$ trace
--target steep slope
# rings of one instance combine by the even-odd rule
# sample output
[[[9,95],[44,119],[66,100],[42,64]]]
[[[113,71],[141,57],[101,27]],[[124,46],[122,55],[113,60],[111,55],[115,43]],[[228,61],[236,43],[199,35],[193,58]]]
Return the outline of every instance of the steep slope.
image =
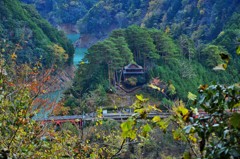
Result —
[[[99,39],[107,37],[111,31],[117,28],[124,28],[130,25],[135,24],[148,28],[154,28],[169,31],[174,37],[178,37],[182,34],[185,34],[189,36],[197,43],[204,43],[209,42],[217,37],[220,32],[225,28],[225,26],[234,13],[239,11],[240,3],[238,0],[216,0],[212,1],[196,0],[191,1],[189,0],[149,0],[145,1],[137,0],[124,1],[110,0],[101,0],[94,6],[87,13],[78,23],[82,37],[80,40],[79,46],[90,46],[92,45],[91,41],[95,42],[94,38]]]
[[[52,24],[54,25],[69,24],[76,24],[76,22],[84,16],[88,11],[97,1],[98,0],[89,0],[85,1],[79,0],[46,0],[44,1],[40,0],[21,0],[22,2],[30,4],[33,4],[42,16],[46,19]]]
[[[240,6],[240,2],[237,0],[214,0],[210,1],[202,0],[152,0],[149,4],[148,10],[142,22],[142,25],[149,28],[153,27],[163,29],[169,28],[173,35],[178,36],[181,34],[186,34],[192,37],[192,39],[197,40],[209,41],[217,37],[217,36],[222,30],[227,22],[234,12],[238,11]]]
[[[43,64],[43,67],[50,67],[53,65],[63,66],[65,64],[71,64],[74,52],[74,49],[71,43],[65,36],[63,32],[59,32],[58,30],[54,28],[45,20],[39,15],[33,7],[25,4],[21,4],[18,0],[2,0],[0,3],[0,35],[1,47],[5,49],[4,57],[9,58],[12,54],[12,53],[16,54],[17,60],[20,63],[27,63],[31,65],[39,61]]]
[[[106,32],[108,32],[114,29],[121,27],[126,27],[132,24],[136,23],[140,24],[141,21],[146,13],[149,1],[147,0],[143,1],[139,0],[125,0],[121,1],[117,0],[102,0],[97,3],[97,4],[93,6],[85,16],[84,18],[79,21],[79,24],[81,33],[86,34],[94,34],[100,37],[106,35]]]
[[[85,1],[73,0],[69,1],[63,0],[59,1],[53,0],[46,1],[34,0],[21,0],[28,3],[34,4],[40,13],[53,24],[57,25],[66,24],[71,24],[72,30],[77,31],[79,30],[82,37],[79,42],[79,47],[88,47],[95,43],[99,40],[107,37],[112,30],[120,28],[125,28],[130,25],[135,24],[139,25],[143,27],[160,29],[169,31],[174,37],[178,37],[182,34],[186,34],[192,38],[197,43],[208,42],[216,38],[223,29],[235,12],[238,12],[240,8],[240,2],[237,0],[214,0],[212,1],[200,0],[126,0],[118,1],[120,0],[95,0]],[[77,23],[78,29],[75,28]]]

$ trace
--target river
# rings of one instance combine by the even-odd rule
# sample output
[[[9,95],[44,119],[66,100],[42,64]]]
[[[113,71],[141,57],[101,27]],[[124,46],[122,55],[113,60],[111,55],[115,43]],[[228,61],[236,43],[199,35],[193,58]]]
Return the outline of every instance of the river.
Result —
[[[87,51],[87,48],[75,48],[75,52],[73,62],[75,66],[82,60],[84,56]],[[67,34],[68,40],[69,38],[72,42],[73,43],[74,43],[79,39],[80,35],[81,34]]]
[[[64,90],[57,90],[57,91],[46,94],[41,96],[42,99],[47,99],[50,101],[47,103],[55,102],[59,102],[62,96],[62,92],[63,94]],[[87,51],[87,48],[75,48],[75,52],[73,62],[73,63],[76,67],[82,59]],[[48,110],[43,109],[33,118],[45,118],[51,113],[53,108],[52,109],[48,109]],[[81,36],[78,34],[67,34],[68,39],[72,41],[72,43],[75,43],[78,39]]]

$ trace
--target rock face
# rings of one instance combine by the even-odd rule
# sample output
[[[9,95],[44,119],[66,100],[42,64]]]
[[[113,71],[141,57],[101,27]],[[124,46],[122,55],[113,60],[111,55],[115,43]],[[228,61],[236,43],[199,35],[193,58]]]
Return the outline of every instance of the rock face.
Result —
[[[54,92],[60,90],[65,90],[65,89],[70,87],[72,83],[72,79],[74,78],[75,67],[73,66],[68,66],[63,69],[61,71],[60,69],[55,71],[54,73],[55,74],[51,76],[51,80],[46,84],[48,88],[47,90],[48,94],[50,92]]]
[[[83,35],[82,35],[78,41],[74,44],[76,47],[84,48],[88,48],[95,44],[96,43],[100,40],[102,40],[107,37],[107,36],[100,39],[99,40],[96,36],[89,34],[85,34]]]
[[[65,67],[63,70],[59,70],[57,74],[58,78],[57,77],[58,81],[59,82],[57,82],[60,87],[60,88],[64,89],[70,86],[73,78],[74,78],[75,72],[74,74],[75,70],[75,67],[73,66],[67,66],[69,67]]]
[[[63,31],[67,34],[79,34],[79,31],[76,25],[70,24],[61,24],[59,25],[58,25],[57,29],[58,27],[58,29]]]

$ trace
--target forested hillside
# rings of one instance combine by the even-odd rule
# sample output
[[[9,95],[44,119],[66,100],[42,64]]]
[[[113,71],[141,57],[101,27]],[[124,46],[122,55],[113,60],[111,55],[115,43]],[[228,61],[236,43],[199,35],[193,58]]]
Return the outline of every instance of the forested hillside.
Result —
[[[206,1],[196,0],[192,1],[184,0],[178,0],[170,1],[164,0],[158,1],[152,0],[148,1],[132,0],[128,1],[104,0],[99,0],[77,23],[81,35],[80,46],[91,46],[92,39],[102,39],[109,37],[104,41],[90,47],[88,53],[85,58],[85,63],[80,66],[77,72],[72,89],[72,96],[67,100],[66,105],[77,105],[77,99],[85,93],[94,92],[103,95],[102,99],[106,99],[106,92],[113,90],[112,85],[114,78],[114,71],[118,70],[129,63],[134,62],[144,67],[147,71],[147,75],[146,82],[151,82],[152,79],[158,78],[167,85],[175,88],[177,93],[171,96],[174,98],[186,99],[188,91],[194,91],[200,84],[212,82],[221,83],[233,83],[238,81],[239,69],[238,71],[239,59],[235,53],[240,34],[239,19],[240,14],[238,12],[240,5],[239,1]],[[226,61],[222,60],[222,55],[228,55],[231,59],[226,72],[217,72],[212,69],[216,66],[225,66]],[[110,103],[100,100],[102,105]],[[122,30],[112,31],[118,28],[126,28]],[[136,26],[127,27],[132,24],[136,24]]]
[[[192,39],[197,40],[203,40],[208,41],[214,39],[222,30],[226,24],[233,15],[235,13],[239,10],[240,3],[236,0],[216,0],[212,1],[198,0],[191,1],[187,0],[175,0],[173,1],[152,1],[149,6],[148,11],[142,23],[145,27],[155,27],[163,29],[167,29],[168,27],[175,36],[182,34],[186,34],[190,35]]]
[[[212,1],[194,0],[193,1],[187,0],[151,0],[143,1],[139,0],[121,1],[121,2],[114,0],[106,1],[108,0],[100,0],[79,22],[80,32],[83,34],[92,34],[98,36],[106,36],[112,30],[117,28],[126,27],[132,24],[137,24],[149,28],[155,28],[169,31],[173,36],[177,37],[183,34],[187,34],[195,41],[210,41],[215,38],[216,38],[232,17],[236,16],[237,12],[239,11],[240,3],[236,0],[216,0]]]
[[[199,48],[196,48],[193,41],[187,36],[183,34],[179,38],[174,40],[170,34],[156,29],[148,29],[139,27],[134,25],[127,28],[113,31],[109,38],[90,47],[84,59],[80,64],[75,77],[73,85],[69,91],[71,92],[66,101],[66,106],[70,106],[74,107],[79,104],[78,99],[82,96],[86,97],[87,94],[92,93],[101,99],[98,104],[105,106],[114,104],[108,102],[106,93],[117,91],[114,85],[115,78],[115,71],[118,71],[130,63],[136,63],[144,67],[146,72],[146,78],[143,82],[141,78],[128,80],[136,80],[136,84],[130,84],[134,81],[128,81],[130,85],[135,86],[139,83],[151,83],[151,80],[156,78],[160,80],[164,86],[164,92],[157,95],[155,91],[147,88],[143,89],[145,93],[150,94],[162,101],[167,95],[173,100],[179,98],[185,100],[187,99],[188,92],[192,92],[196,93],[196,89],[200,84],[207,83],[233,83],[239,81],[239,59],[235,55],[234,47],[229,49],[225,48],[226,43],[222,41],[221,45],[217,42],[218,39],[211,43],[203,45]],[[231,63],[228,65],[229,69],[224,72],[216,71],[229,63],[222,59],[222,55],[231,57]],[[99,99],[92,99],[92,103]]]
[[[60,32],[56,29],[51,26],[47,21],[43,19],[33,7],[25,4],[21,4],[18,0],[2,0],[0,3],[0,33],[1,49],[2,47],[4,52],[3,56],[6,58],[15,57],[19,63],[19,64],[24,63],[31,65],[35,65],[38,60],[45,69],[54,65],[62,66],[66,64],[72,64],[74,49],[70,41],[66,37],[63,32]]]
[[[24,2],[33,4],[41,14],[50,22],[56,26],[64,24],[70,24],[78,28],[82,36],[79,46],[83,47],[87,46],[88,47],[95,43],[97,39],[102,39],[107,37],[114,29],[121,28],[125,28],[130,25],[135,24],[145,27],[166,30],[174,37],[178,37],[182,34],[188,35],[196,44],[209,42],[214,39],[220,34],[222,30],[228,29],[231,25],[232,19],[236,19],[239,13],[240,4],[238,0],[216,0],[212,1],[196,0],[191,1],[189,0],[148,0],[144,1],[138,0],[119,1],[115,0],[102,0],[98,1],[94,0],[82,1],[77,0],[65,1],[64,0],[58,1],[52,0],[48,1],[28,0],[21,0]]]
[[[236,0],[105,0],[0,0],[0,159],[13,158],[54,158],[109,159],[160,159],[178,158],[189,159],[197,158],[218,159],[235,159],[240,158],[240,60],[240,2]],[[77,67],[73,81],[68,83],[72,76],[74,48],[63,32],[57,30],[57,28],[72,34],[67,37],[80,37],[78,45],[87,47],[87,51]],[[60,87],[63,82],[65,87]]]
[[[97,1],[98,0],[83,0],[85,1],[79,0],[48,0],[44,1],[40,0],[21,0],[22,2],[30,4],[33,4],[42,16],[46,19],[52,24],[56,26],[58,25],[65,24],[74,24],[86,14]]]
[[[178,36],[182,34],[186,34],[196,41],[209,41],[217,37],[224,27],[225,28],[232,16],[236,16],[240,5],[238,0],[216,0],[212,1],[196,0],[191,1],[189,0],[145,0],[147,1],[137,0],[120,1],[114,0],[102,0],[98,1],[94,0],[82,1],[77,0],[65,1],[63,0],[59,1],[51,0],[47,1],[31,0],[21,0],[24,2],[34,4],[40,13],[54,25],[61,24],[76,24],[78,21],[78,26],[82,34],[92,34],[99,38],[108,35],[113,29],[124,28],[132,24],[136,24],[150,28],[155,28],[164,30],[166,29],[170,31],[174,36]]]

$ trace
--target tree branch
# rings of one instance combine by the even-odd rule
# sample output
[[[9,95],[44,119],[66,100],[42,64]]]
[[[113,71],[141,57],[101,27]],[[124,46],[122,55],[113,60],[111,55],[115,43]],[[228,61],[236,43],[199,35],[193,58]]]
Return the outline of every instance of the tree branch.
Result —
[[[119,155],[123,148],[124,144],[126,141],[126,140],[125,138],[122,142],[122,143],[119,149],[111,158],[112,159],[114,159],[112,158],[116,156]]]

